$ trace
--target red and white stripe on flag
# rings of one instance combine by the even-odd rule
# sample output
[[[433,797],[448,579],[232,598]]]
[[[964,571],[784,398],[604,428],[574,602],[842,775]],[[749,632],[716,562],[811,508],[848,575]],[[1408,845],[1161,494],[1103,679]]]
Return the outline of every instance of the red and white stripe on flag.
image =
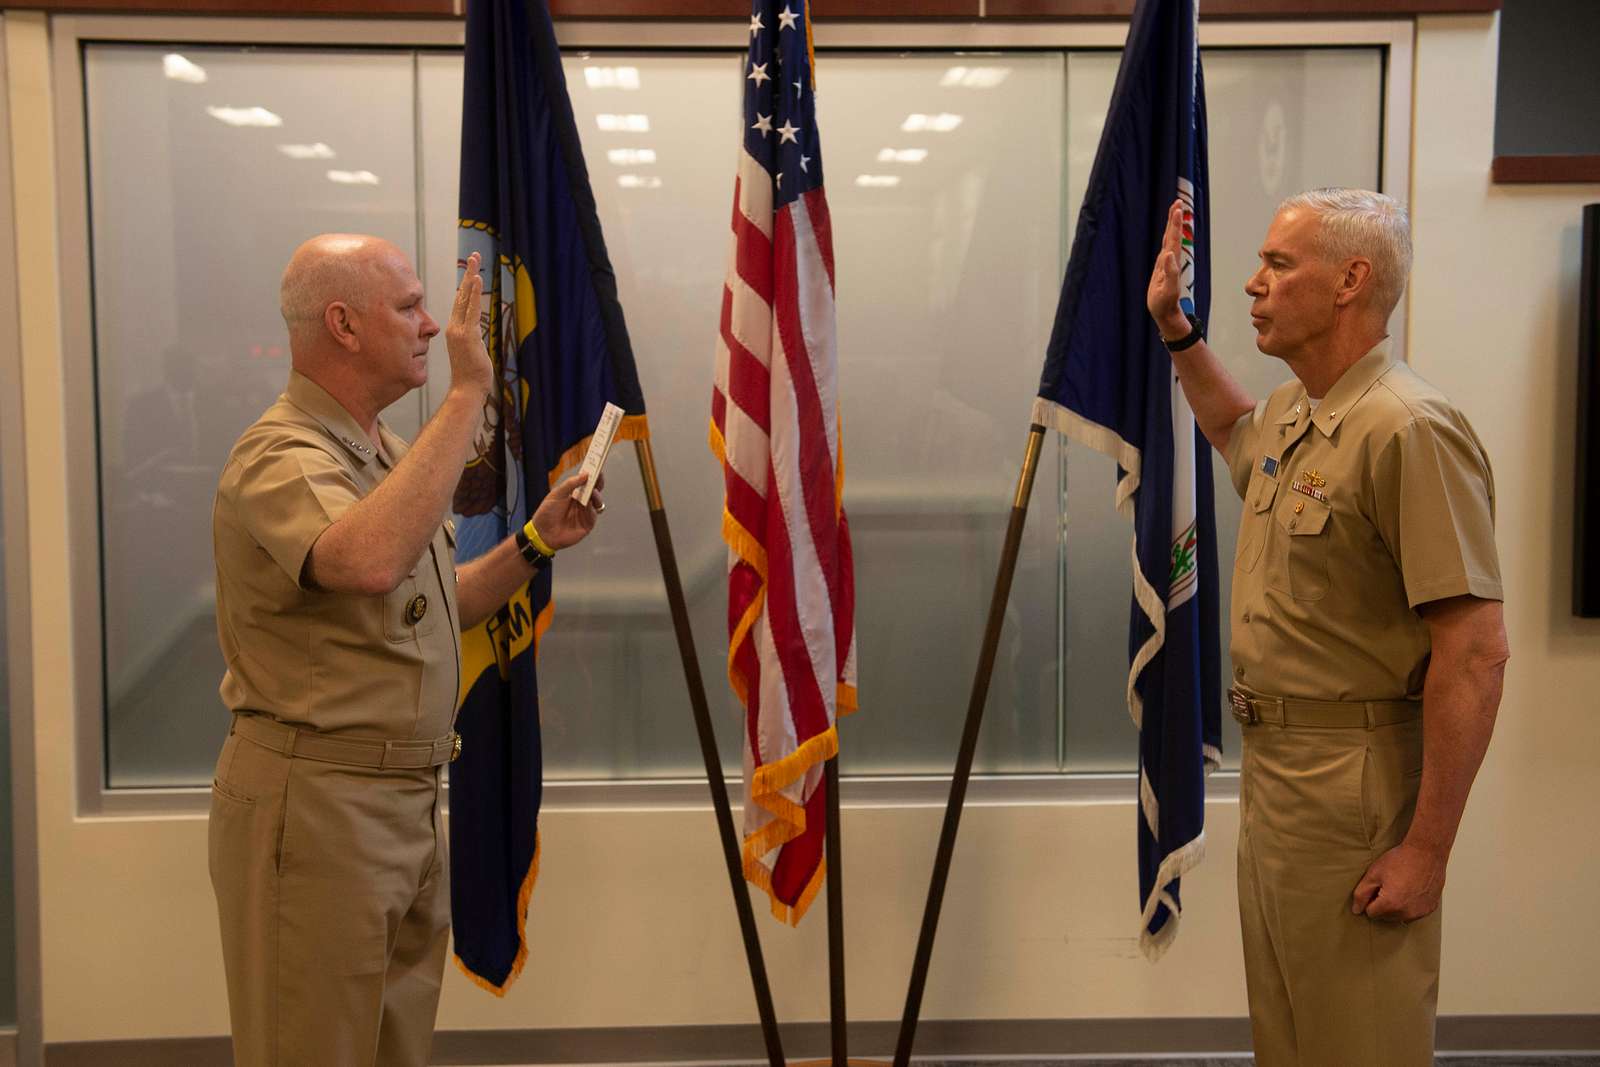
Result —
[[[773,176],[742,147],[734,197],[733,226],[717,347],[710,442],[724,469],[725,501],[722,530],[729,547],[729,682],[745,707],[743,869],[747,879],[768,892],[775,917],[798,924],[825,878],[823,762],[838,753],[836,718],[857,707],[853,569],[848,526],[841,498],[844,473],[839,414],[832,241],[827,203],[820,185],[774,210]]]

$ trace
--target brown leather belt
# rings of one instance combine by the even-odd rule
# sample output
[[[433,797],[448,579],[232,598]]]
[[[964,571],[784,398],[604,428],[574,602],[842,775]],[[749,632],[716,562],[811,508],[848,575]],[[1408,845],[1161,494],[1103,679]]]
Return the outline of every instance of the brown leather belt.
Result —
[[[1242,725],[1262,723],[1289,726],[1370,728],[1407,722],[1422,717],[1421,701],[1324,701],[1270,697],[1244,691],[1235,686],[1228,691],[1233,718]]]
[[[314,731],[295,728],[260,715],[235,714],[232,731],[254,743],[290,757],[378,769],[413,769],[433,767],[455,760],[461,752],[461,738],[453,732],[435,740],[387,740],[324,734]]]

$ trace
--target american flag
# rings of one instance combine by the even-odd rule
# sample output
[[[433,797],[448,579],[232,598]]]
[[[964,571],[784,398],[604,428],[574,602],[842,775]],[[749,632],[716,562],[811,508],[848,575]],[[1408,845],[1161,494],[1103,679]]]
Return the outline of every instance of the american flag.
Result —
[[[743,748],[746,791],[743,850],[744,876],[769,894],[775,917],[797,924],[824,880],[824,762],[838,753],[836,717],[856,708],[853,564],[841,494],[843,481],[835,328],[833,248],[816,119],[809,5],[803,0],[755,0],[743,76],[743,129],[736,176],[730,247],[716,354],[710,444],[723,465],[725,484],[723,535],[729,546],[729,679],[745,710]]]

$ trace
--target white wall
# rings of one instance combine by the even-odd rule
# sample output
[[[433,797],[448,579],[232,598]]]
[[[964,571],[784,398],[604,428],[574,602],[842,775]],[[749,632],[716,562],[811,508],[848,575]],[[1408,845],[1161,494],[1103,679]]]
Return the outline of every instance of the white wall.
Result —
[[[1498,526],[1512,655],[1497,733],[1473,797],[1451,872],[1441,1007],[1454,1012],[1600,1012],[1600,917],[1586,890],[1600,880],[1600,862],[1587,827],[1600,783],[1600,622],[1571,617],[1576,363],[1581,205],[1600,200],[1600,185],[1496,186],[1489,184],[1497,39],[1491,18],[1422,18],[1416,67],[1413,184],[1415,262],[1410,309],[1411,363],[1467,411],[1493,458],[1498,490]]]
[[[1513,651],[1502,723],[1469,811],[1450,877],[1443,1012],[1600,1012],[1600,920],[1590,898],[1600,875],[1600,857],[1585,838],[1600,776],[1592,754],[1600,749],[1600,626],[1568,618],[1578,207],[1600,187],[1497,188],[1488,184],[1496,35],[1492,18],[1421,18],[1416,40],[1413,195],[1418,250],[1410,325],[1414,363],[1471,414],[1495,461],[1500,489],[1500,537]],[[72,625],[68,597],[67,492],[62,434],[71,409],[62,389],[48,37],[42,16],[7,15],[25,394],[46,1041],[223,1033],[226,1010],[200,817],[81,818],[75,813]],[[1185,884],[1189,914],[1173,952],[1153,967],[1136,952],[1131,802],[973,808],[964,820],[924,1017],[1237,1016],[1245,1012],[1231,863],[1236,812],[1226,801],[1210,806],[1211,857]],[[544,869],[532,912],[530,970],[504,1002],[482,994],[451,970],[439,1025],[444,1028],[663,1025],[753,1021],[752,1004],[709,811],[549,812],[544,819]],[[897,1017],[938,827],[938,809],[846,809],[851,1014],[860,1019]],[[783,1019],[827,1017],[822,913],[796,933],[761,920]]]

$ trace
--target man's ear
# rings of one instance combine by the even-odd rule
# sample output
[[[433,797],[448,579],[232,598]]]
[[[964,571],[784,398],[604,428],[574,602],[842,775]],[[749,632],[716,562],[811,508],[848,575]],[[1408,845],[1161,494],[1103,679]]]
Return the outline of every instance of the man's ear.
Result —
[[[1336,306],[1343,307],[1350,305],[1369,287],[1372,274],[1372,263],[1364,257],[1357,257],[1346,262],[1336,290]]]
[[[334,341],[351,353],[359,352],[360,348],[360,341],[355,328],[356,314],[348,305],[341,301],[335,301],[328,304],[324,312],[324,324]]]

